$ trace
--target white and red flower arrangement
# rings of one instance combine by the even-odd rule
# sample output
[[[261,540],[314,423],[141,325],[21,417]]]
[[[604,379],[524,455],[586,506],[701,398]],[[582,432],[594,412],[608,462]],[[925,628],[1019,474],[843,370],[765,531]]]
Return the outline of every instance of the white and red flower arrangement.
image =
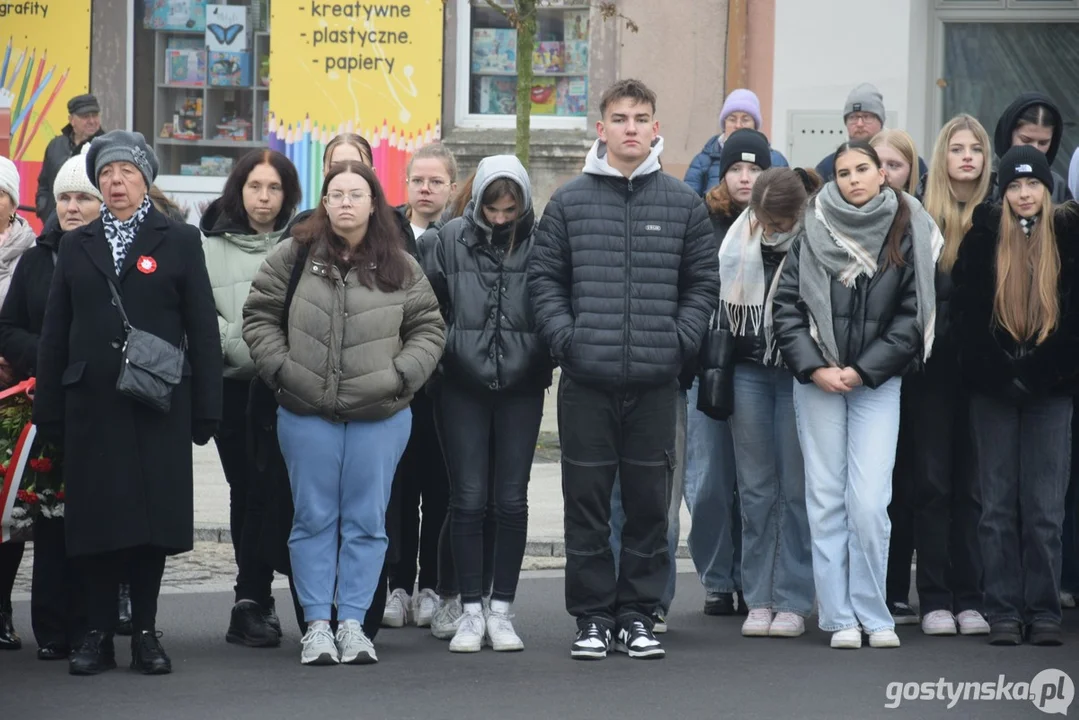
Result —
[[[64,486],[59,464],[59,449],[50,444],[35,442],[36,429],[32,422],[32,397],[34,382],[32,378],[0,392],[0,543],[30,539],[34,517],[40,515],[47,518],[59,518],[64,516]]]

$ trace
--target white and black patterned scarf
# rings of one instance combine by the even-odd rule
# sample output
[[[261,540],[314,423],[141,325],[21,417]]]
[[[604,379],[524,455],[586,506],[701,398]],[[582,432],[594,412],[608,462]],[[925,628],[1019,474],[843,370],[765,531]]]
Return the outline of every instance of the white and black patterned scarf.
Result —
[[[122,221],[115,217],[103,203],[101,213],[105,235],[111,249],[117,276],[120,274],[124,261],[140,227],[152,206],[148,195],[146,195],[141,205],[129,219]]]
[[[1019,223],[1026,237],[1030,236],[1037,222],[1038,216],[1032,216],[1034,217],[1027,218],[1019,217]]]

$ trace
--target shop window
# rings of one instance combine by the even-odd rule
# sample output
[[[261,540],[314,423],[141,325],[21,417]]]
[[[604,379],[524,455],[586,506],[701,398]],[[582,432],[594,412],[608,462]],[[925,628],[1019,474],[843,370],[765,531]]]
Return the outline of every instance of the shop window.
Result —
[[[589,5],[587,0],[540,0],[537,12],[537,30],[532,60],[534,76],[530,95],[533,126],[539,128],[583,128],[588,109],[589,33]],[[517,32],[504,14],[493,8],[484,0],[459,0],[461,24],[459,31],[457,117],[459,125],[488,127],[513,126],[517,111]],[[512,8],[512,0],[499,0],[499,4]]]

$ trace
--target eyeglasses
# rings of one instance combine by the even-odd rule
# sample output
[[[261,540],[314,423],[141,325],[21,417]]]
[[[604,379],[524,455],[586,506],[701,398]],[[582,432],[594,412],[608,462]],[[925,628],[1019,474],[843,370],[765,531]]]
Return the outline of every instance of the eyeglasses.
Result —
[[[324,201],[328,207],[337,207],[343,205],[347,199],[351,205],[356,205],[368,198],[372,198],[371,194],[358,191],[354,191],[347,193],[339,191],[331,191],[325,196]]]
[[[873,113],[861,112],[855,112],[848,115],[846,119],[847,124],[869,124],[874,121],[878,120],[877,116]]]
[[[409,184],[415,189],[422,189],[425,185],[429,187],[432,192],[436,192],[440,191],[448,185],[446,181],[440,178],[426,178],[414,177],[409,179]]]

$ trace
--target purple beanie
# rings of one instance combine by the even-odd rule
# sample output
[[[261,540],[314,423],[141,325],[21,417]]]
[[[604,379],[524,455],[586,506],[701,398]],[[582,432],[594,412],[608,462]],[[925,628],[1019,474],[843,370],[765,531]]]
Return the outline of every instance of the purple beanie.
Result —
[[[755,129],[759,130],[763,123],[761,113],[760,102],[755,93],[748,89],[740,88],[734,90],[726,97],[719,116],[719,122],[721,129],[728,115],[734,112],[745,112],[753,118],[755,123]]]

